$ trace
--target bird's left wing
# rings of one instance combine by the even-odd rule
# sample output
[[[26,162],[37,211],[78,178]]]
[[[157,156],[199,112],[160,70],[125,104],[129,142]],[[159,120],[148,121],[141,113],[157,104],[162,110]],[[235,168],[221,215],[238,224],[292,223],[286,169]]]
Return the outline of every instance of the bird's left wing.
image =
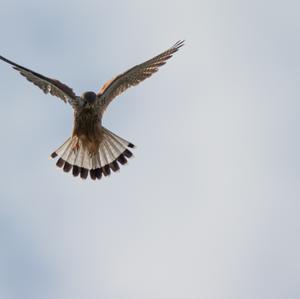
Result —
[[[65,102],[69,101],[71,105],[76,104],[74,103],[78,101],[76,95],[72,89],[68,86],[55,79],[51,79],[22,66],[15,63],[9,60],[2,56],[0,56],[0,59],[9,64],[30,82],[42,89],[45,94],[49,93],[54,96],[58,97]]]
[[[183,46],[184,41],[179,41],[170,48],[162,53],[147,61],[141,64],[137,65],[133,67],[127,71],[121,74],[109,81],[105,83],[99,91],[97,95],[99,99],[99,110],[104,111],[111,101],[117,96],[123,92],[130,87],[138,84],[144,80],[149,77],[154,73],[158,71],[159,67],[165,64],[168,59],[171,58],[174,53],[178,51],[179,48]]]

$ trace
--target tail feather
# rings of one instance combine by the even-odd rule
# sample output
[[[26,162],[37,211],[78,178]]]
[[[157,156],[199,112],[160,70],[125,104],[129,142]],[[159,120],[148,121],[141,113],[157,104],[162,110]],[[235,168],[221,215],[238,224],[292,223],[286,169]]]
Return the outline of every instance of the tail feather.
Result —
[[[102,155],[100,156],[103,157],[102,168],[104,176],[106,176],[110,175],[110,171],[109,162],[110,158],[107,151],[106,143],[105,139],[104,139],[100,146],[100,151],[98,152]]]
[[[80,139],[76,137],[71,137],[53,153],[51,155],[52,158],[59,157],[56,164],[58,167],[63,168],[64,172],[68,172],[72,171],[73,176],[79,176],[83,179],[86,179],[89,173],[92,180],[100,179],[104,176],[109,176],[112,172],[117,172],[120,168],[120,164],[123,165],[127,163],[127,158],[133,157],[133,155],[129,148],[134,148],[133,144],[111,132],[107,129],[103,127],[103,139],[99,146],[98,152],[91,154],[88,150],[88,148],[83,145]]]

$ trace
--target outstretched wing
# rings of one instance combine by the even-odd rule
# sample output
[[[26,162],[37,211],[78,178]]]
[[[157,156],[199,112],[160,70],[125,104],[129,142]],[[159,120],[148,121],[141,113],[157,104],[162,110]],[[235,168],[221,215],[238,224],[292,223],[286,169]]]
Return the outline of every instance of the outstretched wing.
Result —
[[[184,41],[179,41],[170,48],[162,53],[147,61],[141,64],[137,65],[109,81],[105,83],[99,91],[97,95],[99,99],[100,110],[104,111],[112,100],[123,92],[130,87],[138,84],[144,80],[149,77],[154,73],[158,71],[159,67],[165,64],[168,59],[171,58],[174,53],[178,51],[178,49],[184,45]]]
[[[65,102],[69,101],[71,103],[77,101],[76,95],[71,88],[57,80],[46,77],[42,75],[24,67],[17,64],[9,60],[2,56],[0,56],[0,59],[13,66],[14,70],[15,69],[30,82],[42,89],[45,94],[49,93],[54,96],[58,97]]]

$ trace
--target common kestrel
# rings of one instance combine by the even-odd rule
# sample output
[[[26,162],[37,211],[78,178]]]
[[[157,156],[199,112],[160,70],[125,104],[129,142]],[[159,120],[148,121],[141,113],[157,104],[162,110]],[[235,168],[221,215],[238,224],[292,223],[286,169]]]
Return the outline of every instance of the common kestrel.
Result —
[[[133,144],[118,136],[102,126],[102,116],[107,107],[113,99],[130,87],[138,84],[158,71],[159,67],[165,64],[168,59],[183,46],[184,41],[177,41],[172,47],[160,54],[145,62],[135,66],[104,84],[97,94],[92,91],[84,92],[81,96],[77,96],[71,88],[57,80],[49,78],[13,62],[0,55],[0,59],[9,64],[29,81],[43,90],[45,94],[49,93],[54,96],[58,97],[66,103],[68,102],[73,108],[74,112],[74,126],[72,136],[65,141],[60,147],[51,154],[52,158],[59,157],[56,164],[58,167],[63,168],[64,172],[72,172],[74,176],[79,176],[85,180],[89,173],[92,180],[101,179],[102,175],[107,177],[112,172],[119,171],[119,164],[123,165],[127,163],[127,158],[132,157],[132,152],[128,149],[135,148]]]

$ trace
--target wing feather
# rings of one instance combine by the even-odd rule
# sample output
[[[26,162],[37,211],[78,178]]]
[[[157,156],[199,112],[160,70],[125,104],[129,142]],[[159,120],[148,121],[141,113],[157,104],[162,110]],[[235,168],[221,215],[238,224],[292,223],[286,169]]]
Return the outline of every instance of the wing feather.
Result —
[[[29,69],[15,63],[9,60],[2,56],[0,56],[0,59],[9,64],[23,76],[29,81],[41,89],[42,89],[45,94],[50,93],[50,94],[59,98],[66,102],[69,100],[72,102],[76,101],[76,95],[72,89],[68,86],[55,79],[52,79],[42,75]]]
[[[138,84],[153,74],[158,71],[159,67],[165,64],[168,59],[171,58],[174,53],[178,51],[178,49],[184,45],[184,41],[179,41],[170,48],[162,53],[143,63],[135,66],[105,83],[99,91],[97,95],[100,101],[99,102],[102,111],[104,111],[112,100],[130,87]]]

